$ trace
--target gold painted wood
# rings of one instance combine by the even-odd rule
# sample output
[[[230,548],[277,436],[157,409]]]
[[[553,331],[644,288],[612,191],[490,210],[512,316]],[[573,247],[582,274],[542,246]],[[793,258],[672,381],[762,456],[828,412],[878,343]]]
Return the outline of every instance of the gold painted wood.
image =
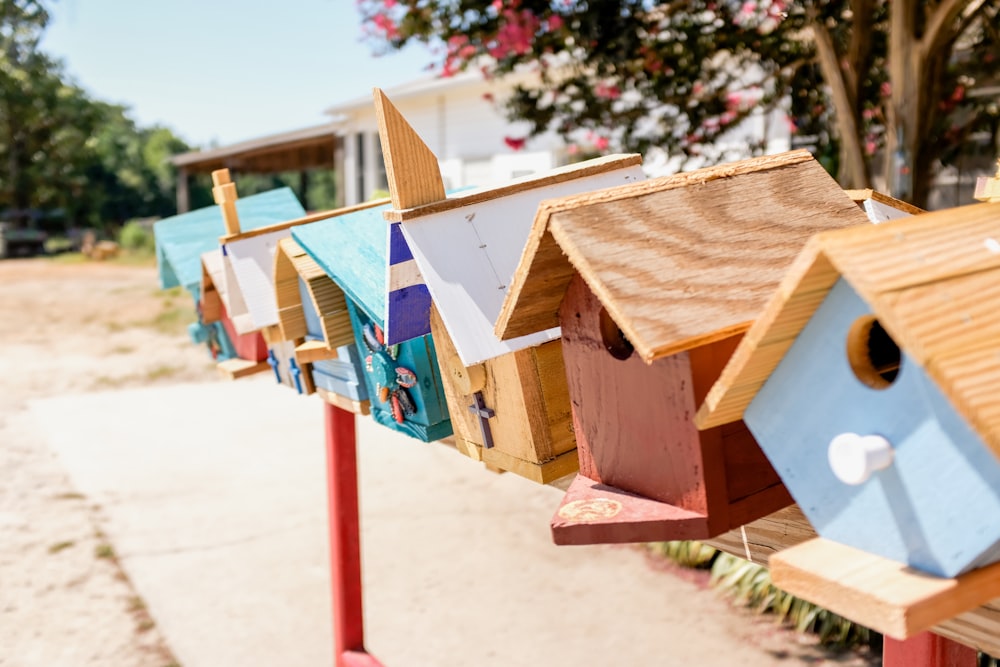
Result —
[[[347,308],[345,295],[340,288],[294,239],[286,238],[279,241],[275,259],[275,289],[280,331],[284,340],[292,340],[306,336],[306,326],[299,286],[299,278],[304,281],[312,303],[319,317],[326,347],[332,350],[355,342]]]
[[[1000,564],[991,565],[955,578],[935,577],[894,561],[821,538],[815,538],[775,554],[770,560],[772,582],[780,588],[844,616],[860,624],[901,640],[926,630],[971,607],[983,604],[1000,595]]]
[[[854,201],[860,205],[866,200],[870,199],[888,206],[895,209],[906,212],[912,215],[918,215],[926,212],[925,210],[908,203],[872,189],[857,189],[853,190],[845,190],[845,193]]]
[[[235,184],[231,180],[229,169],[221,169],[212,172],[213,189],[212,189],[214,201],[220,208],[227,235],[240,234],[240,225],[236,207],[237,192]]]
[[[443,387],[456,437],[457,448],[469,457],[544,484],[575,471],[578,465],[566,377],[561,350],[561,341],[551,341],[538,347],[506,354],[470,368],[463,365],[437,309],[432,306],[430,322],[442,378]],[[467,408],[473,404],[475,392],[481,392],[485,405],[496,413],[488,421],[494,443],[491,449],[484,448],[480,419]]]
[[[392,103],[381,89],[375,87],[373,94],[380,138],[384,151],[387,180],[394,209],[406,209],[445,199],[446,195],[437,158]]]
[[[206,262],[206,257],[202,255],[202,273],[200,286],[201,304],[201,321],[206,324],[217,322],[221,319],[223,308],[222,298],[215,281],[217,277]]]
[[[324,341],[311,340],[303,342],[295,347],[295,354],[296,360],[300,363],[310,363],[318,361],[334,359],[338,358],[337,350],[327,347]]]
[[[795,151],[543,202],[495,329],[498,336],[505,340],[556,325],[558,305],[573,273],[579,272],[643,359],[648,362],[744,332],[758,315],[807,239],[817,231],[867,224],[867,218],[807,152]]]
[[[699,410],[695,423],[702,429],[738,419],[841,275],[858,292],[896,343],[937,382],[954,407],[999,456],[1000,443],[1000,361],[992,356],[1000,343],[1000,309],[994,307],[1000,297],[1000,208],[993,204],[978,204],[817,235],[800,255],[765,308],[763,314],[746,335]]]
[[[216,367],[221,374],[228,379],[234,380],[270,370],[270,366],[266,361],[260,362],[238,358],[232,358],[218,363]]]
[[[329,391],[320,387],[316,387],[315,392],[325,401],[330,404],[357,415],[368,415],[370,412],[370,400],[358,401]]]
[[[522,192],[540,188],[620,169],[642,165],[641,155],[635,154],[617,154],[594,159],[581,163],[568,165],[547,171],[542,174],[528,175],[513,179],[504,185],[480,188],[464,192],[450,198],[438,200],[411,208],[387,211],[384,215],[387,220],[394,222],[404,222],[421,217],[506,197]]]
[[[796,504],[763,518],[704,542],[739,557],[767,566],[774,554],[817,537],[816,533]],[[937,624],[932,631],[992,655],[1000,655],[1000,592],[996,597],[983,605]]]
[[[387,204],[391,200],[384,198],[363,202],[355,205],[313,213],[302,217],[234,234],[227,234],[220,237],[220,243],[238,241],[315,222]]]

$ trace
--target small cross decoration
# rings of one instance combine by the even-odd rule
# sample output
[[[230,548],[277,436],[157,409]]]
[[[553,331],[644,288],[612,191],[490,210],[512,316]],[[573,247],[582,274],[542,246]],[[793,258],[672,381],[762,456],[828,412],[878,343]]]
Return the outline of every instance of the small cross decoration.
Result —
[[[475,392],[473,396],[475,402],[467,408],[479,419],[479,423],[482,435],[484,448],[488,449],[493,448],[494,444],[490,425],[488,420],[496,415],[494,410],[486,407],[482,392]]]

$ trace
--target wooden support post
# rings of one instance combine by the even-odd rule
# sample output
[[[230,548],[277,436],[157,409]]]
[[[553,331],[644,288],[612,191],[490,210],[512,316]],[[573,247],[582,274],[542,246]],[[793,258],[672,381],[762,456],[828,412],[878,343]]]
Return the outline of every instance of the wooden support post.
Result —
[[[176,193],[176,198],[177,214],[187,213],[190,209],[189,176],[186,167],[180,167],[177,174]]]
[[[977,651],[973,648],[930,632],[922,632],[904,641],[896,640],[885,635],[883,647],[883,667],[977,667]]]
[[[327,462],[329,528],[330,538],[334,649],[334,667],[381,667],[381,663],[365,651],[364,644],[361,566],[355,420],[355,415],[324,401]]]
[[[214,202],[220,206],[227,235],[235,235],[241,232],[236,206],[237,193],[235,184],[231,180],[229,169],[221,169],[212,172]]]

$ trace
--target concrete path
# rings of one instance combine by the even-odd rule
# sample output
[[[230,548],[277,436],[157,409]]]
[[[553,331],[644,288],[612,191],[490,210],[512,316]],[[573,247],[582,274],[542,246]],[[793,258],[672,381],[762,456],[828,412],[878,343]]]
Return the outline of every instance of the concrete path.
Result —
[[[31,413],[78,490],[100,506],[101,523],[123,565],[183,667],[331,665],[331,636],[322,405],[316,397],[301,398],[261,377],[233,383],[205,383],[60,397],[31,402]],[[787,665],[789,655],[817,665],[828,658],[811,647],[796,647],[767,620],[753,618],[692,583],[651,568],[636,547],[554,547],[547,523],[562,494],[558,489],[537,486],[513,475],[495,475],[443,445],[417,443],[362,418],[358,421],[367,647],[389,667],[617,665]]]

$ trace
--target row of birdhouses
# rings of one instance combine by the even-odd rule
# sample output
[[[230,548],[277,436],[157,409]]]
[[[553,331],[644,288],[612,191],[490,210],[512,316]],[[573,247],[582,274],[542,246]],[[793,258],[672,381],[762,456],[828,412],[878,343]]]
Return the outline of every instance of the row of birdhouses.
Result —
[[[560,545],[709,538],[798,502],[822,538],[807,550],[775,556],[776,572],[808,598],[816,587],[844,600],[873,589],[829,567],[827,560],[843,561],[841,548],[948,579],[1000,560],[1000,386],[1000,319],[990,298],[1000,287],[1000,206],[982,205],[929,214],[873,191],[844,192],[805,150],[646,180],[637,155],[617,155],[580,163],[491,188],[447,194],[435,156],[380,90],[375,103],[391,199],[310,216],[260,200],[268,221],[256,214],[259,195],[238,200],[225,174],[219,174],[212,227],[227,231],[213,249],[197,244],[203,279],[193,281],[205,326],[217,316],[231,337],[259,334],[267,349],[246,352],[246,368],[273,370],[277,382],[311,393],[425,442],[453,435],[459,452],[543,484],[577,472],[552,520],[553,537]],[[962,602],[948,606],[934,593],[934,619],[972,605],[963,588]],[[163,258],[171,259],[171,230],[180,229],[180,217],[163,223]],[[902,628],[868,624],[903,637],[929,621]],[[894,599],[890,605],[912,611],[915,604]],[[991,180],[979,192],[995,196]]]

